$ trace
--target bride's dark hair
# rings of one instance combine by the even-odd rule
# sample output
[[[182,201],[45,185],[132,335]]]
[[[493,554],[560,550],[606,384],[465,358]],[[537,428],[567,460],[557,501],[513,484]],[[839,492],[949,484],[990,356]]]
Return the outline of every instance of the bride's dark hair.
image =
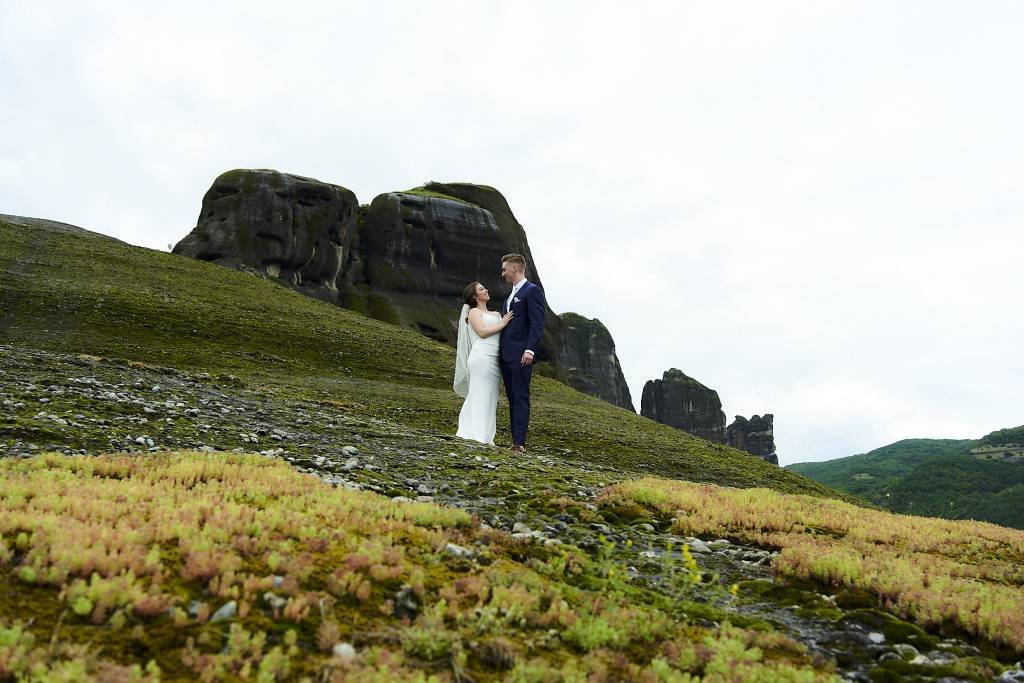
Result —
[[[468,306],[472,308],[477,305],[477,295],[476,290],[480,283],[478,282],[472,282],[464,289],[463,293],[464,303]]]

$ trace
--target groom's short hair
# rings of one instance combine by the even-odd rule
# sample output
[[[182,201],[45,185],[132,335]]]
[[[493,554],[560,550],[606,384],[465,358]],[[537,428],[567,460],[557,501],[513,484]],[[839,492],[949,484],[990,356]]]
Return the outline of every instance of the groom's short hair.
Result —
[[[501,263],[510,262],[519,266],[525,274],[527,261],[523,255],[516,253],[505,254],[501,259]]]

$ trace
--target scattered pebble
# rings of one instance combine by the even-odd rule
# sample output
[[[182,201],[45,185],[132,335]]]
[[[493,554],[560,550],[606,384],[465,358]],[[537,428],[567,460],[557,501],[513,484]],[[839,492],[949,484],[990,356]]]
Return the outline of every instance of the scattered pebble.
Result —
[[[335,645],[333,651],[334,656],[345,662],[349,662],[356,657],[356,652],[354,647],[349,643],[343,642]]]
[[[912,645],[904,643],[898,643],[893,646],[893,649],[903,658],[911,658],[916,657],[920,652]]]
[[[233,619],[237,614],[237,602],[233,600],[226,603],[222,606],[211,616],[210,621],[215,622]]]
[[[419,599],[416,595],[411,586],[404,584],[396,593],[393,599],[393,612],[396,617],[401,618],[407,617],[411,619],[415,617],[419,611],[420,606]]]
[[[927,656],[934,663],[940,665],[951,664],[959,659],[956,655],[950,652],[935,650],[933,651],[929,652]]]
[[[264,599],[275,611],[283,608],[287,603],[287,599],[268,591],[263,594]]]
[[[475,554],[473,550],[451,543],[447,543],[445,547],[445,552],[454,557],[459,558],[472,558]]]
[[[1018,668],[1014,669],[1008,669],[1001,674],[995,681],[998,683],[1019,683],[1024,682],[1024,670],[1022,670],[1022,663],[1018,663]]]
[[[686,541],[690,548],[691,552],[699,554],[707,554],[712,552],[712,550],[706,542],[698,538],[688,538]]]

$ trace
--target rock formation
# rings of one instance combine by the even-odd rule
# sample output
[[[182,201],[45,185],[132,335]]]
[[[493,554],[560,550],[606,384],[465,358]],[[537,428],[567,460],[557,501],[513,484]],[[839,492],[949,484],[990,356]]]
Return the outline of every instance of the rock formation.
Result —
[[[731,447],[746,451],[778,466],[778,459],[775,449],[773,430],[773,414],[766,414],[762,416],[755,415],[748,420],[742,416],[736,416],[734,421],[726,429],[726,443]]]
[[[641,404],[641,415],[708,440],[720,443],[726,443],[725,417],[717,391],[709,388],[674,368],[664,372],[662,380],[649,380],[644,387]]]
[[[502,195],[494,188],[464,183],[432,183],[419,190],[385,193],[375,198],[366,211],[358,243],[345,276],[340,304],[376,318],[413,328],[434,339],[454,344],[457,334],[456,319],[463,289],[472,281],[481,281],[492,292],[492,307],[498,309],[509,287],[500,277],[500,256],[514,251],[528,257],[528,278],[543,287],[524,232]],[[560,320],[548,307],[544,339],[538,352],[539,360],[556,365],[560,343]]]
[[[615,350],[614,341],[605,326],[598,319],[589,319],[574,313],[565,313],[561,315],[563,342],[558,364],[566,373],[569,384],[580,391],[598,397],[615,405],[635,411]]]
[[[233,170],[219,176],[204,197],[197,225],[194,230],[174,247],[173,252],[235,268],[254,271],[261,275],[281,280],[304,294],[335,302],[337,295],[337,280],[343,269],[355,228],[357,203],[355,195],[348,189],[311,179],[270,170]]]
[[[498,308],[509,287],[500,278],[500,256],[514,251],[528,258],[528,278],[544,288],[524,232],[501,193],[491,187],[466,183],[430,183],[410,191],[380,194],[367,206],[358,206],[355,195],[343,187],[271,170],[233,170],[219,176],[204,197],[197,225],[172,251],[274,279],[297,291],[373,317],[414,329],[434,339],[454,345],[457,334],[456,319],[464,287],[474,280],[482,282],[492,292],[492,308]],[[574,328],[565,335],[563,319],[548,308],[544,337],[538,350],[538,372],[555,377],[579,390],[632,410],[632,405],[610,334],[598,321],[567,313]]]

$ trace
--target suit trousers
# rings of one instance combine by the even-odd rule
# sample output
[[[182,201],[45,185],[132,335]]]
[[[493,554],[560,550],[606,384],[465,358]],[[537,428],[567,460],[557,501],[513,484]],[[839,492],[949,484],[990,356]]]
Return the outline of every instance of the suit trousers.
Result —
[[[525,446],[530,414],[530,383],[533,368],[531,364],[524,367],[518,359],[514,361],[501,360],[501,371],[509,404],[510,422],[514,444]]]

